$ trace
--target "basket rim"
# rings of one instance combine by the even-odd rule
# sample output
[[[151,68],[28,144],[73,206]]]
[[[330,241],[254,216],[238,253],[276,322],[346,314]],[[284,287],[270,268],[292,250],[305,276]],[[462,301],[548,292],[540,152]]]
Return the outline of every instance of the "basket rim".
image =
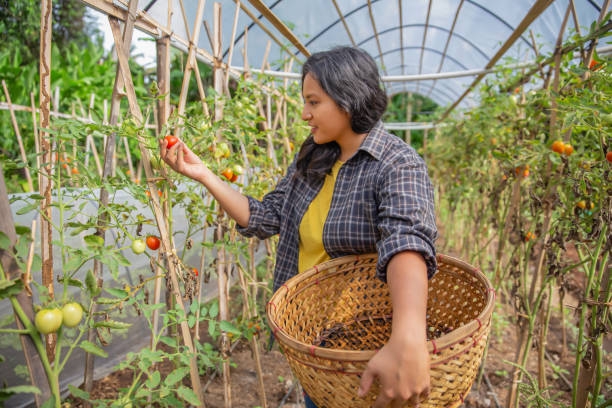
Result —
[[[339,361],[368,362],[379,350],[362,351],[358,350],[337,350],[310,345],[297,340],[287,334],[279,327],[271,316],[271,306],[276,307],[281,298],[283,288],[287,291],[314,275],[341,264],[367,258],[377,257],[377,253],[367,253],[369,254],[352,255],[335,258],[315,266],[287,280],[272,296],[266,307],[266,315],[272,332],[279,342],[296,351],[307,353],[313,356]],[[437,254],[437,260],[463,269],[482,282],[485,286],[487,300],[485,306],[479,315],[468,323],[434,340],[427,340],[427,346],[429,354],[435,354],[467,338],[484,326],[492,314],[495,298],[495,291],[491,283],[481,270],[462,260],[445,254]]]

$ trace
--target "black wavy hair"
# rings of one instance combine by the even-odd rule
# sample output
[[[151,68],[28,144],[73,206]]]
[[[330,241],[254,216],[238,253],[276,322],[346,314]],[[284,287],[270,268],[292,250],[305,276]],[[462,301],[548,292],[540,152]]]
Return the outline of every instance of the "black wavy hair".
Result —
[[[378,68],[373,58],[362,49],[351,47],[337,47],[328,51],[320,52],[311,55],[304,64],[302,70],[302,87],[306,75],[310,74],[320,85],[325,92],[333,99],[340,109],[350,114],[351,127],[354,132],[359,134],[368,133],[381,118],[387,106],[387,96],[381,84]],[[299,152],[296,164],[297,168],[296,174],[308,178],[319,179],[330,173],[331,169],[341,153],[339,145],[335,142],[323,144],[316,144],[311,134],[303,143]]]

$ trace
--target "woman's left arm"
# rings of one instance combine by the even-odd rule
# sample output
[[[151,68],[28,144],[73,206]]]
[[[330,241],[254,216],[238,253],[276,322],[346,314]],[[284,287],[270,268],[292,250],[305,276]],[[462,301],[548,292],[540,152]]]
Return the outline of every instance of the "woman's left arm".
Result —
[[[416,407],[420,400],[428,395],[430,390],[429,357],[426,336],[426,313],[428,286],[427,268],[421,253],[405,251],[393,255],[387,267],[387,279],[393,307],[392,333],[389,341],[369,362],[362,376],[358,396],[363,397],[368,391],[375,377],[379,379],[380,391],[373,408],[382,408],[391,403],[391,407],[399,406],[406,401],[411,401]]]

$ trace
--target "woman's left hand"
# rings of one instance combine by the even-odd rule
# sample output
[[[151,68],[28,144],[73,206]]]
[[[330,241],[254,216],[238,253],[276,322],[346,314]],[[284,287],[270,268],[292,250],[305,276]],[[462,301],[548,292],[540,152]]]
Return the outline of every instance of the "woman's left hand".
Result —
[[[400,407],[409,400],[416,408],[421,401],[427,397],[430,391],[430,377],[429,370],[430,360],[426,340],[409,337],[391,337],[389,341],[369,362],[361,378],[358,397],[366,396],[376,376],[379,380],[381,390],[373,406],[375,408],[384,408],[391,402],[391,408]]]

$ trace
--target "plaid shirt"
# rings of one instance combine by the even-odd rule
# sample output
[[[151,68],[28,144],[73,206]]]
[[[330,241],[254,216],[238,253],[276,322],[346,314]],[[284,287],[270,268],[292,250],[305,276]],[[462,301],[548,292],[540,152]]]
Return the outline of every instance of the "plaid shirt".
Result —
[[[415,150],[397,137],[385,131],[382,122],[378,122],[366,137],[355,155],[342,165],[338,174],[328,215],[323,229],[323,245],[330,258],[336,258],[342,256],[378,252],[377,276],[386,282],[386,267],[391,258],[397,253],[409,250],[421,253],[427,265],[428,277],[432,277],[436,269],[435,247],[434,242],[437,236],[433,190],[424,161]],[[248,195],[250,216],[247,228],[237,226],[237,230],[244,236],[257,236],[261,240],[280,233],[274,276],[274,291],[298,272],[299,246],[299,225],[308,207],[322,187],[324,180],[314,183],[306,180],[302,177],[294,177],[296,164],[295,157],[285,176],[270,193],[264,196],[261,202]]]

